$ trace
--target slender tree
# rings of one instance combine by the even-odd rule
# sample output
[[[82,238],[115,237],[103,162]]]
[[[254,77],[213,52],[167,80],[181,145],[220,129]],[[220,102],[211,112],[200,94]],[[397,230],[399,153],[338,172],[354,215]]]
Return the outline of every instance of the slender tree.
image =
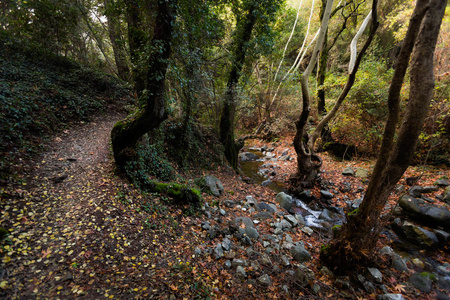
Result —
[[[440,27],[444,14],[447,0],[418,0],[409,25],[395,68],[394,76],[390,87],[388,99],[389,114],[385,129],[380,153],[366,193],[360,208],[347,215],[347,222],[343,227],[340,233],[328,246],[323,248],[321,255],[322,259],[330,266],[339,272],[368,261],[372,256],[381,231],[380,220],[380,215],[393,189],[409,165],[433,95],[434,83],[433,58]],[[405,114],[398,135],[397,142],[394,138],[399,120],[400,92],[409,61],[411,65],[410,70],[410,95]]]
[[[117,2],[113,0],[104,0],[105,11],[105,15],[107,19],[108,27],[108,32],[111,43],[113,50],[114,56],[118,77],[125,81],[130,81],[130,71],[127,60],[127,56],[126,45],[125,41],[123,37],[121,26],[121,11],[118,6]]]

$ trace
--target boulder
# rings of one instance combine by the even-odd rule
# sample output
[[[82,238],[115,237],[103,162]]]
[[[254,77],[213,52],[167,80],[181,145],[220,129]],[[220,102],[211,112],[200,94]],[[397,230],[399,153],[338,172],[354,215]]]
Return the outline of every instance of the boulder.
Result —
[[[443,196],[443,201],[449,204],[450,204],[450,186],[448,186],[445,190]]]
[[[299,242],[301,243],[296,243],[290,250],[290,252],[293,257],[293,259],[299,262],[303,262],[311,260],[311,255],[304,247],[303,243]]]
[[[364,168],[358,168],[355,173],[355,176],[359,178],[363,178],[364,179],[369,177],[369,170],[368,170]]]
[[[439,179],[433,184],[439,187],[446,187],[450,185],[450,184],[449,180],[445,179]]]
[[[425,293],[429,293],[431,291],[433,274],[435,278],[436,277],[434,274],[426,273],[428,272],[418,273],[418,272],[414,274],[409,278],[409,282],[415,287],[421,291]]]
[[[278,212],[277,211],[277,209],[275,205],[266,203],[264,202],[258,202],[256,206],[257,210],[261,212],[266,211],[272,213]]]
[[[276,200],[280,205],[283,208],[287,211],[291,211],[290,210],[292,206],[293,200],[291,196],[284,193],[285,192],[281,192],[276,196]]]
[[[417,199],[408,195],[404,195],[399,201],[399,205],[404,210],[402,211],[412,218],[427,225],[432,226],[441,226],[445,229],[450,229],[450,212],[444,207],[428,203],[420,199]]]
[[[407,239],[416,244],[418,244],[427,247],[436,247],[439,243],[438,239],[434,233],[413,224],[407,221],[405,221],[401,227]]]
[[[308,286],[312,286],[312,283],[315,282],[315,274],[312,270],[301,264],[300,264],[296,270],[295,271],[293,276],[295,282],[300,288],[304,288]]]
[[[334,196],[331,192],[323,190],[321,190],[320,193],[322,198],[326,199],[329,200],[327,199],[332,199]]]
[[[355,172],[351,167],[349,164],[342,172],[342,175],[349,176],[355,176]]]
[[[220,180],[213,176],[209,175],[207,176],[205,176],[205,183],[211,193],[216,196],[220,196],[220,195],[224,190],[223,184],[222,184]]]
[[[376,283],[381,284],[382,282],[382,273],[378,270],[380,269],[374,268],[369,268],[371,267],[367,268],[369,276],[368,275],[369,279],[370,279]]]

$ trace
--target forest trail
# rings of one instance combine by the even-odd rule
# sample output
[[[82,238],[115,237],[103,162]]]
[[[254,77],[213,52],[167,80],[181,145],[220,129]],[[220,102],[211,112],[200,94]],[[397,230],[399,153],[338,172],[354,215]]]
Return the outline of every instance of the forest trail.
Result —
[[[124,117],[117,112],[95,117],[91,123],[75,125],[54,138],[46,152],[36,162],[30,179],[8,199],[1,218],[3,227],[14,228],[9,237],[11,244],[6,246],[7,254],[3,259],[5,268],[0,275],[0,280],[4,288],[2,296],[21,299],[38,298],[60,298],[84,297],[92,299],[102,297],[112,298],[112,294],[119,295],[125,291],[134,291],[137,287],[126,283],[130,280],[136,280],[131,274],[145,274],[142,270],[136,273],[132,269],[142,262],[134,264],[137,254],[142,258],[147,250],[142,242],[151,243],[136,226],[140,222],[127,213],[117,196],[118,178],[112,180],[114,168],[109,145],[110,131],[115,122]],[[125,270],[130,276],[123,282]],[[113,255],[119,255],[116,262]],[[128,260],[133,263],[128,266]]]

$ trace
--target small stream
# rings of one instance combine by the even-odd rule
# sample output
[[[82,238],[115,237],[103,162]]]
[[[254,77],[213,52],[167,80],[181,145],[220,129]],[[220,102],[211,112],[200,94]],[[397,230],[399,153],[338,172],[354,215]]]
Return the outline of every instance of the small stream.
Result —
[[[261,171],[267,168],[261,168],[265,165],[270,164],[274,165],[271,159],[273,157],[270,153],[266,158],[260,150],[248,149],[246,153],[251,153],[255,155],[250,159],[240,161],[241,169],[245,174],[257,184],[263,184],[277,193],[286,192],[285,186],[283,183],[271,180],[269,176],[266,175]],[[321,218],[322,211],[317,211],[312,209],[305,203],[297,198],[293,198],[294,202],[294,206],[293,209],[296,214],[302,215],[305,221],[305,225],[312,228],[323,229],[322,223],[325,221],[329,221],[335,224],[342,224],[343,216],[336,214],[332,220],[326,220]]]

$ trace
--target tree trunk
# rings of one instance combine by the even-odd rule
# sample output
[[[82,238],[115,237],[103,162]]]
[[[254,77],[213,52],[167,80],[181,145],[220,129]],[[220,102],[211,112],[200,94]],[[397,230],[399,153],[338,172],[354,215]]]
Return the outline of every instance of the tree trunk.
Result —
[[[220,140],[225,149],[225,156],[230,164],[235,169],[237,169],[238,159],[238,153],[240,146],[235,142],[234,127],[234,120],[236,108],[236,87],[238,83],[245,60],[248,46],[253,28],[256,22],[256,16],[253,11],[255,10],[257,4],[254,3],[249,6],[247,13],[241,24],[238,23],[236,30],[238,33],[234,42],[233,60],[227,83],[227,87],[224,97],[224,102],[221,115],[220,124]]]
[[[105,10],[105,14],[107,18],[109,36],[112,45],[118,77],[125,81],[130,81],[130,72],[127,61],[127,54],[124,41],[122,37],[120,25],[120,15],[117,8],[115,6],[114,0],[104,0]]]
[[[154,129],[166,118],[166,107],[164,91],[165,89],[165,77],[171,50],[170,44],[172,33],[172,23],[174,20],[176,0],[170,1],[157,1],[157,12],[152,42],[156,49],[150,56],[148,70],[145,87],[149,92],[144,94],[145,100],[143,107],[139,113],[115,124],[111,134],[114,157],[119,168],[123,168],[127,161],[132,160],[135,155],[135,149],[137,141],[145,134]]]
[[[328,34],[328,28],[325,33],[325,37],[324,41],[320,55],[318,64],[317,77],[317,83],[318,87],[317,94],[318,99],[317,100],[317,108],[319,117],[326,114],[325,103],[325,91],[323,86],[325,81],[327,68],[328,54],[327,42]],[[325,9],[326,5],[326,1],[322,0],[322,4],[320,12],[321,21],[323,20],[323,16]]]
[[[338,237],[333,240],[321,253],[321,258],[336,271],[341,272],[362,263],[366,263],[373,255],[381,228],[380,224],[380,215],[394,187],[407,168],[414,153],[416,144],[425,119],[432,96],[434,87],[433,57],[440,26],[446,6],[446,0],[418,0],[398,59],[393,80],[389,92],[389,115],[383,138],[382,147],[364,199],[359,209],[349,214],[347,222],[343,227]],[[410,78],[410,96],[405,116],[399,132],[398,140],[394,143],[394,137],[398,120],[400,99],[399,94],[409,61],[411,55]]]

